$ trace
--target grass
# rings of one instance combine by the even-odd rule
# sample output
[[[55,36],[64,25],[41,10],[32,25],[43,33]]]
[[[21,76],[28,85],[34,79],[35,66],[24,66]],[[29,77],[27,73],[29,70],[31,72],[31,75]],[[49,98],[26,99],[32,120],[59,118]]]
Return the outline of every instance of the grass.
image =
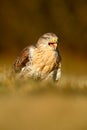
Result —
[[[2,69],[2,71],[0,71],[0,93],[1,95],[6,94],[15,94],[15,93],[19,95],[21,94],[22,95],[35,94],[42,94],[51,92],[60,95],[58,94],[69,95],[80,95],[78,94],[85,96],[86,96],[87,92],[87,80],[86,76],[77,76],[63,75],[61,79],[56,83],[55,83],[51,81],[43,82],[45,81],[36,81],[29,79],[31,80],[18,80],[11,76],[9,76],[9,72],[8,69]]]
[[[8,69],[4,68],[1,68],[0,71],[0,130],[87,130],[87,79],[85,75],[78,76],[74,75],[66,75],[62,74],[62,77],[58,83],[48,82],[43,82],[30,80],[26,81],[17,80],[12,77],[9,77]]]

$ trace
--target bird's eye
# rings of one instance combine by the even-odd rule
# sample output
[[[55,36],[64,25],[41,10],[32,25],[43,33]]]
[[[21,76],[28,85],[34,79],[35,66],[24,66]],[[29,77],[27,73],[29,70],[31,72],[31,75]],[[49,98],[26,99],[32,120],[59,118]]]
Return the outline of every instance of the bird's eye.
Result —
[[[48,36],[47,39],[50,39]]]

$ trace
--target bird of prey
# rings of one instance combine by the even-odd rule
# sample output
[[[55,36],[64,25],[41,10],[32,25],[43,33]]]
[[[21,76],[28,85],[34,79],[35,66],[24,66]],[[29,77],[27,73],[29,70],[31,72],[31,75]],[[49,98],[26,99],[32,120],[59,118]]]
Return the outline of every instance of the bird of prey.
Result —
[[[35,46],[32,45],[25,48],[24,49],[16,59],[13,65],[13,69],[15,73],[16,73],[19,78],[23,78],[25,79],[32,78],[38,80],[47,80],[49,79],[57,81],[61,76],[61,58],[60,54],[58,50],[58,38],[56,34],[52,33],[47,33],[43,35],[38,39],[38,40]]]

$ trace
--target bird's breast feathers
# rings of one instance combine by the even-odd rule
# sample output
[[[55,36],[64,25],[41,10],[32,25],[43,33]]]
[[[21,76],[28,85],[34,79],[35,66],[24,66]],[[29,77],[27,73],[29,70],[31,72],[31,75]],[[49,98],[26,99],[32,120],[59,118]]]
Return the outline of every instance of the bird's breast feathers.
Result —
[[[26,77],[33,77],[37,79],[38,78],[44,79],[49,73],[53,72],[54,69],[55,71],[58,67],[59,60],[58,55],[59,54],[55,51],[49,51],[47,52],[43,50],[40,50],[37,48],[30,47],[29,50],[29,62],[27,62],[26,66],[22,69],[23,75]],[[53,73],[52,74],[53,76]]]

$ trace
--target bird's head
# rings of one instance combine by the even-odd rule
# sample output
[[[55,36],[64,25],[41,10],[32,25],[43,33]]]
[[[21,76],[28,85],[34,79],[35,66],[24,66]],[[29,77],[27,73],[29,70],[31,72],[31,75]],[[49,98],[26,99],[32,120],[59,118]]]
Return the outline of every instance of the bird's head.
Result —
[[[57,38],[56,34],[52,33],[47,33],[43,35],[42,35],[37,42],[37,47],[41,47],[52,50],[56,50],[57,49],[58,41],[58,36]]]

